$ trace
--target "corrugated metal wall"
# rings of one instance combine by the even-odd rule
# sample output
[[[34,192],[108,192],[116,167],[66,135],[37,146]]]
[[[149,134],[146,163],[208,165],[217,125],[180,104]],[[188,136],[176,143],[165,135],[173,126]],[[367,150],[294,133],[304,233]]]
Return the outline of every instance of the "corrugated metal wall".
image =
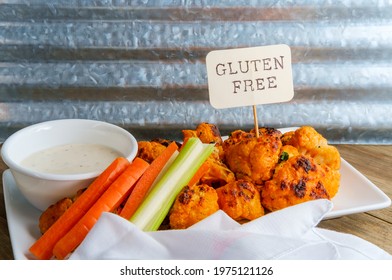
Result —
[[[193,127],[200,122],[206,121],[218,124],[223,133],[238,128],[250,128],[253,124],[252,111],[250,107],[221,110],[215,110],[209,103],[205,62],[206,53],[215,49],[257,46],[283,43],[289,45],[292,51],[295,97],[291,102],[257,107],[260,125],[279,127],[313,125],[333,143],[392,143],[392,5],[390,1],[364,0],[331,0],[327,1],[295,0],[289,1],[269,0],[263,1],[167,0],[111,1],[77,0],[32,1],[0,1],[0,140],[2,141],[14,131],[29,124],[60,118],[85,118],[101,120],[117,124],[131,131],[140,139],[158,137],[181,137],[180,129]]]

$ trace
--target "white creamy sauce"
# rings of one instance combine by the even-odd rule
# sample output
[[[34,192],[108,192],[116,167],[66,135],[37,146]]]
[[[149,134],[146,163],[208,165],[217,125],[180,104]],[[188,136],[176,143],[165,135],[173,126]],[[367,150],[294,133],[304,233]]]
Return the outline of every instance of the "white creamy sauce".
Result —
[[[29,156],[21,162],[22,165],[40,172],[59,174],[73,174],[90,172],[95,171],[102,171],[117,157],[122,156],[116,151],[101,144],[68,144],[54,147],[37,152]]]

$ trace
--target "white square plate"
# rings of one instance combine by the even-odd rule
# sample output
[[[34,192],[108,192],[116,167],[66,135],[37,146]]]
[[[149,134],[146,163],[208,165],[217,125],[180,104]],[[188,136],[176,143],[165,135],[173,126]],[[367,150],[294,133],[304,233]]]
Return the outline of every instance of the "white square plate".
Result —
[[[3,179],[4,195],[9,231],[15,260],[16,259],[22,260],[29,259],[33,259],[33,257],[29,252],[29,247],[39,238],[40,234],[38,226],[38,220],[41,212],[32,206],[22,195],[18,189],[10,170],[6,170],[3,174]],[[332,200],[334,206],[333,210],[325,216],[326,219],[373,210],[385,208],[391,205],[391,199],[362,174],[350,165],[349,163],[342,159],[341,166],[341,183],[338,194]]]

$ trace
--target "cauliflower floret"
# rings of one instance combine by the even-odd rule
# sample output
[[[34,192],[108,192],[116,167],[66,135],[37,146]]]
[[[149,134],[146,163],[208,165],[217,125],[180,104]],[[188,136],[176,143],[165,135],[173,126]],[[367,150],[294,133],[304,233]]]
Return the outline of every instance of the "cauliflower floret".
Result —
[[[200,182],[200,183],[207,184],[213,188],[217,188],[235,180],[235,176],[233,172],[218,158],[216,158],[212,156],[210,156],[206,161],[207,166],[208,164],[208,171],[201,177]]]
[[[173,229],[185,229],[207,217],[215,212],[219,210],[218,197],[215,189],[205,184],[200,185],[187,186],[180,192],[175,201],[169,215],[170,227]]]
[[[255,184],[261,184],[272,177],[275,167],[279,160],[280,151],[282,146],[280,138],[282,134],[278,130],[270,128],[262,128],[258,131],[260,135],[258,139],[253,131],[248,133],[240,130],[234,131],[228,139],[223,142],[223,147],[225,158],[225,162],[229,168],[233,171],[238,179],[243,179],[252,181]]]
[[[213,124],[205,123],[201,123],[197,126],[196,130],[184,130],[182,131],[184,139],[183,139],[185,143],[188,138],[194,137],[198,137],[203,143],[214,143],[221,144],[222,140],[220,132],[217,126]]]
[[[138,144],[138,150],[137,157],[139,157],[146,161],[146,162],[150,163],[162,153],[166,148],[166,146],[158,142],[152,141],[139,141]]]
[[[298,149],[299,153],[310,157],[317,163],[324,174],[321,180],[331,199],[335,196],[338,191],[340,184],[340,171],[341,159],[340,154],[337,148],[328,144],[326,139],[311,126],[303,126],[295,131],[286,133],[282,136],[282,140],[285,144],[290,145]]]
[[[78,190],[76,194],[72,197],[68,197],[61,199],[55,203],[51,205],[44,211],[42,213],[39,218],[39,228],[41,233],[43,234],[65,213],[80,196],[85,190],[85,188]]]
[[[264,215],[264,210],[261,204],[260,198],[260,194],[258,190],[253,183],[248,181],[243,180],[240,180],[229,183],[224,186],[217,189],[219,207],[227,214],[233,219],[238,221],[245,220],[252,220]]]
[[[310,156],[319,164],[326,164],[331,168],[337,170],[340,168],[340,155],[336,147],[329,145],[326,139],[320,134],[311,126],[303,126],[295,131],[294,133],[289,134],[290,136],[285,135],[281,138],[285,139],[286,144],[296,147],[301,154]]]
[[[261,189],[262,205],[270,211],[274,211],[303,202],[311,200],[323,198],[330,199],[329,194],[324,185],[326,177],[325,176],[325,170],[316,163],[312,158],[303,155],[299,155],[290,158],[281,165],[276,171],[272,179],[266,182],[264,186]]]

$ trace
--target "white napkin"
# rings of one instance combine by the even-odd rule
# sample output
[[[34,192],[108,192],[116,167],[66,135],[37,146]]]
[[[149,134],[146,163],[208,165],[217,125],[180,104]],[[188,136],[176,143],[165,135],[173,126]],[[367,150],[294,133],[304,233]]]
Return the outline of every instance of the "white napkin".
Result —
[[[332,203],[327,200],[314,200],[268,214],[258,219],[242,225],[234,221],[222,211],[217,212],[204,220],[185,230],[169,230],[153,232],[143,232],[128,221],[114,214],[104,213],[82,243],[71,256],[70,259],[140,259],[144,260],[159,259],[260,259],[298,259],[302,260],[351,259],[392,259],[391,255],[373,244],[352,235],[340,233],[315,227],[332,208]]]

